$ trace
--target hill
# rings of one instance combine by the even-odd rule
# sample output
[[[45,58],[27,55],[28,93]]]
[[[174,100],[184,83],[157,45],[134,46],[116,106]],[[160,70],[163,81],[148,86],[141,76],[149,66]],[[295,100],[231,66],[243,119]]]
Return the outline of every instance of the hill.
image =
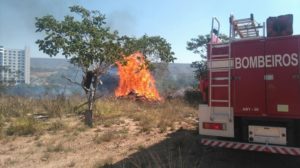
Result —
[[[47,86],[63,86],[71,84],[61,77],[66,76],[80,83],[82,78],[82,73],[80,69],[76,67],[69,63],[66,59],[44,58],[31,58],[31,81],[32,85]],[[153,73],[156,80],[156,84],[160,92],[177,89],[183,88],[195,85],[196,81],[195,82],[193,70],[190,66],[190,64],[173,63],[169,64],[167,70],[154,70]],[[118,80],[117,70],[114,67],[108,74],[103,76],[101,80],[103,80],[102,91],[106,92],[110,92],[117,86]]]
[[[44,69],[50,70],[65,69],[72,65],[65,59],[49,58],[31,58],[31,69],[34,70],[41,69],[46,70]]]
[[[81,84],[82,78],[82,73],[81,69],[69,63],[66,59],[46,58],[31,58],[31,85],[19,85],[14,87],[6,88],[6,93],[11,95],[28,96],[39,96],[47,94],[53,95],[62,94],[68,95],[77,94],[83,94],[81,87],[73,84],[66,80],[63,76],[65,76]],[[193,69],[187,64],[172,63],[168,65],[168,67],[161,67],[155,69],[152,73],[156,81],[156,85],[161,95],[169,95],[179,90],[183,90],[186,88],[194,87],[198,84],[194,77]],[[101,77],[102,84],[99,88],[99,93],[105,95],[110,95],[114,93],[114,91],[118,85],[119,78],[116,68],[112,68],[107,74]]]
[[[36,72],[40,70],[42,71],[46,71],[51,72],[74,67],[73,65],[68,62],[69,61],[65,59],[49,58],[31,58],[31,70],[32,72]],[[170,73],[175,75],[182,74],[189,76],[193,75],[193,68],[190,67],[190,64],[184,63],[170,63],[168,67],[168,69]]]

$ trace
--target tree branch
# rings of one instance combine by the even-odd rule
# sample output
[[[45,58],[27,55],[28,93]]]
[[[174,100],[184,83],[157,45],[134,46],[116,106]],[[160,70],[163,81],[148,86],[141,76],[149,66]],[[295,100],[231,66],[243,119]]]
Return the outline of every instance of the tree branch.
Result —
[[[63,78],[67,80],[71,83],[75,84],[79,86],[82,86],[81,83],[79,83],[75,81],[73,81],[73,80],[69,78],[64,75],[62,75],[62,79]]]
[[[79,105],[74,107],[74,111],[78,111],[77,110],[85,105],[86,105],[90,102],[87,102],[89,101],[85,102]],[[104,96],[105,95],[102,95],[95,97],[95,101],[96,100]]]

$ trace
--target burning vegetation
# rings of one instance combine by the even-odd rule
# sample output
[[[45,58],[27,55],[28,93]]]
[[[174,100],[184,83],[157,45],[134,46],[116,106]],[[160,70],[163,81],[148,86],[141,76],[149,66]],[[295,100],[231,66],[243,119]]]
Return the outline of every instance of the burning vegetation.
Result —
[[[154,79],[146,65],[145,58],[143,54],[139,52],[137,52],[125,58],[126,63],[117,62],[119,76],[120,76],[119,86],[118,87],[115,91],[115,95],[118,97],[132,97],[132,95],[135,99],[139,99],[153,101],[158,101],[162,100],[156,88]]]

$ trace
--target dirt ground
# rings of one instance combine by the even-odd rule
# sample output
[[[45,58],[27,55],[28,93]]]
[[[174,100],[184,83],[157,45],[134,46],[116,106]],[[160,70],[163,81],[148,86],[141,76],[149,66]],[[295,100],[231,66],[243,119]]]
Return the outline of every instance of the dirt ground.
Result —
[[[94,128],[87,128],[83,127],[77,130],[67,129],[56,132],[41,135],[24,137],[8,137],[0,141],[0,167],[43,167],[48,168],[53,167],[57,168],[62,167],[118,167],[122,168],[129,167],[162,167],[171,168],[175,167],[188,168],[192,167],[209,168],[241,168],[255,168],[282,167],[287,168],[291,167],[299,168],[300,164],[300,158],[296,157],[244,151],[223,149],[221,148],[210,148],[202,146],[199,142],[201,137],[197,133],[196,120],[193,118],[184,122],[177,123],[175,128],[169,129],[163,133],[159,130],[153,130],[149,132],[141,132],[136,121],[126,118],[121,118],[122,121],[109,127],[101,126],[97,126]],[[72,125],[79,124],[76,118],[70,118],[66,120]]]

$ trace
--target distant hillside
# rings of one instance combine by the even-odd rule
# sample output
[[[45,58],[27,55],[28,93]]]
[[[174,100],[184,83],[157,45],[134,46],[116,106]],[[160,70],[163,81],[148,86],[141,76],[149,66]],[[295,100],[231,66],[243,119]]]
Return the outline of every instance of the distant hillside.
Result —
[[[82,79],[82,74],[81,69],[69,63],[66,59],[44,58],[31,58],[31,85],[33,86],[44,87],[48,89],[57,90],[61,90],[63,87],[71,92],[79,92],[82,90],[80,87],[69,82],[61,76],[66,76],[75,81],[80,83]],[[159,70],[153,73],[156,80],[156,85],[161,93],[169,93],[182,88],[188,88],[186,87],[196,86],[196,80],[194,79],[194,75],[193,70],[190,66],[190,64],[185,64],[173,63],[168,65],[168,71],[161,71]],[[118,71],[114,67],[108,74],[104,75],[101,79],[103,83],[99,88],[101,93],[106,94],[112,94],[115,89],[118,85],[119,78],[116,72]]]
[[[190,65],[192,64],[180,63],[170,63],[169,66],[169,71],[172,72],[176,72],[178,71],[182,73],[189,73],[193,72],[193,67],[192,69]]]
[[[69,70],[74,70],[75,67],[69,63],[66,59],[45,58],[31,58],[31,84],[36,85],[41,85],[41,86],[45,85],[47,86],[60,85],[60,84],[62,80],[62,75],[66,75],[66,73],[73,73],[73,72]]]
[[[31,58],[31,69],[41,69],[52,70],[63,69],[68,68],[71,64],[65,59],[49,58]]]
[[[56,71],[60,69],[67,69],[73,67],[75,67],[69,63],[66,59],[48,58],[31,58],[31,70],[34,72],[38,70],[47,71]],[[170,63],[169,66],[169,72],[176,75],[177,74],[193,75],[193,70],[190,66],[190,64],[180,63]]]

